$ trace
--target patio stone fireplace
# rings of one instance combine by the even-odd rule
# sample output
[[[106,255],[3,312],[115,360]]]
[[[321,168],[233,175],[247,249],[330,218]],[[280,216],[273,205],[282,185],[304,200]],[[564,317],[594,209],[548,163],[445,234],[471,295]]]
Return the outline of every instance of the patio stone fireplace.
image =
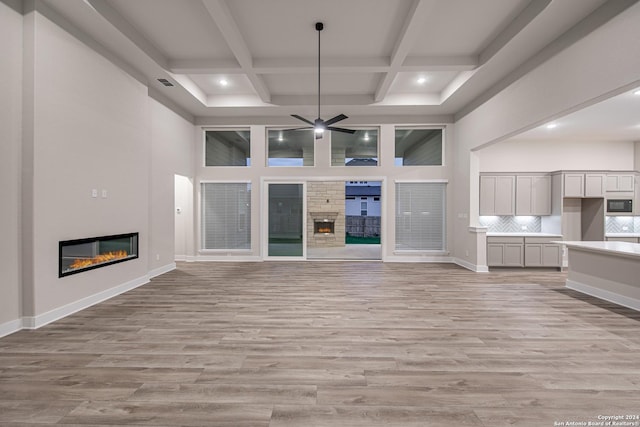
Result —
[[[344,181],[326,181],[318,182],[312,181],[307,183],[307,209],[308,213],[307,224],[307,238],[308,246],[312,248],[327,247],[341,247],[345,246],[345,185]]]
[[[335,234],[335,221],[331,220],[314,220],[314,234]]]

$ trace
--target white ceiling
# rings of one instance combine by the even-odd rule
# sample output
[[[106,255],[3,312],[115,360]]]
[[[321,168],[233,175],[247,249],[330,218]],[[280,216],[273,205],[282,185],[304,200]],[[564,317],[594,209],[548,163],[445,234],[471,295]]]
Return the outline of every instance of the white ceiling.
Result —
[[[496,91],[516,73],[522,73],[532,57],[544,59],[545,47],[556,44],[579,22],[594,29],[612,16],[617,6],[605,0],[191,0],[45,0],[42,4],[88,43],[147,82],[152,90],[190,115],[201,120],[216,119],[231,122],[269,120],[298,124],[288,115],[295,113],[313,119],[317,114],[317,33],[313,25],[320,20],[325,26],[322,36],[322,115],[325,119],[341,113],[351,116],[341,124],[362,124],[363,119],[379,118],[379,122],[400,121],[408,117],[453,117],[464,113]],[[175,85],[168,88],[156,81],[164,77]],[[533,130],[528,137],[539,138],[544,134]],[[594,116],[585,116],[592,125]],[[628,128],[630,123],[614,123]]]
[[[625,91],[618,95],[579,110],[557,118],[516,136],[510,139],[517,140],[561,140],[584,141],[640,141],[640,87]]]

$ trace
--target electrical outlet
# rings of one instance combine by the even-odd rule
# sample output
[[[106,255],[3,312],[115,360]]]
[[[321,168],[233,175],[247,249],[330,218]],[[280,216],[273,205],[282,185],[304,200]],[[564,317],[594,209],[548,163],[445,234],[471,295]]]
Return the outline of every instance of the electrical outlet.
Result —
[[[528,230],[528,226],[524,225],[522,225],[521,228],[521,230],[525,231]]]
[[[105,189],[104,188],[101,192],[101,197],[103,198],[107,198],[108,194],[107,190]]]
[[[96,189],[92,189],[91,194],[92,198],[97,198],[98,196],[98,190]]]

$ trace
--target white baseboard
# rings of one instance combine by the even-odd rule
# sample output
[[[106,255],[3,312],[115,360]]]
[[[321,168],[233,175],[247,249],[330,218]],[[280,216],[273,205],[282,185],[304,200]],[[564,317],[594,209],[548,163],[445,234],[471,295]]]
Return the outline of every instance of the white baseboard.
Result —
[[[228,255],[221,256],[211,255],[198,255],[192,259],[188,259],[187,261],[194,262],[260,262],[264,260],[260,257],[256,256]]]
[[[414,263],[451,263],[453,262],[452,258],[448,256],[428,255],[417,255],[393,255],[384,257],[384,262]]]
[[[622,295],[572,280],[568,279],[566,281],[566,287],[570,289],[575,290],[588,295],[611,302],[625,307],[640,311],[640,300]]]
[[[155,277],[166,273],[176,269],[176,263],[174,262],[157,268],[152,270],[148,273],[148,278],[151,279]]]
[[[22,319],[18,319],[0,324],[0,338],[11,334],[20,331],[23,327],[23,323]]]
[[[36,316],[27,316],[23,317],[23,328],[28,329],[36,329],[77,312],[109,299],[113,297],[143,285],[149,282],[149,275],[145,275],[115,287],[106,290],[50,311]]]
[[[473,264],[467,261],[463,260],[459,258],[455,258],[454,257],[453,262],[458,265],[474,272],[481,273],[485,273],[489,271],[488,266],[478,265]]]

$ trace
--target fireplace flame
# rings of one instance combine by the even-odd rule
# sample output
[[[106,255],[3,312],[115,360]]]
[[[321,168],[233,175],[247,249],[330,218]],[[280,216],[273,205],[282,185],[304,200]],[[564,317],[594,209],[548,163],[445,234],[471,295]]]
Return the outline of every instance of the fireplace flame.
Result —
[[[320,233],[330,233],[332,232],[331,227],[328,226],[324,227],[320,226],[317,228],[317,232]]]
[[[97,256],[91,258],[75,259],[73,263],[69,267],[75,269],[90,267],[89,266],[103,263],[119,259],[125,258],[129,255],[126,250],[119,250],[97,255]]]

